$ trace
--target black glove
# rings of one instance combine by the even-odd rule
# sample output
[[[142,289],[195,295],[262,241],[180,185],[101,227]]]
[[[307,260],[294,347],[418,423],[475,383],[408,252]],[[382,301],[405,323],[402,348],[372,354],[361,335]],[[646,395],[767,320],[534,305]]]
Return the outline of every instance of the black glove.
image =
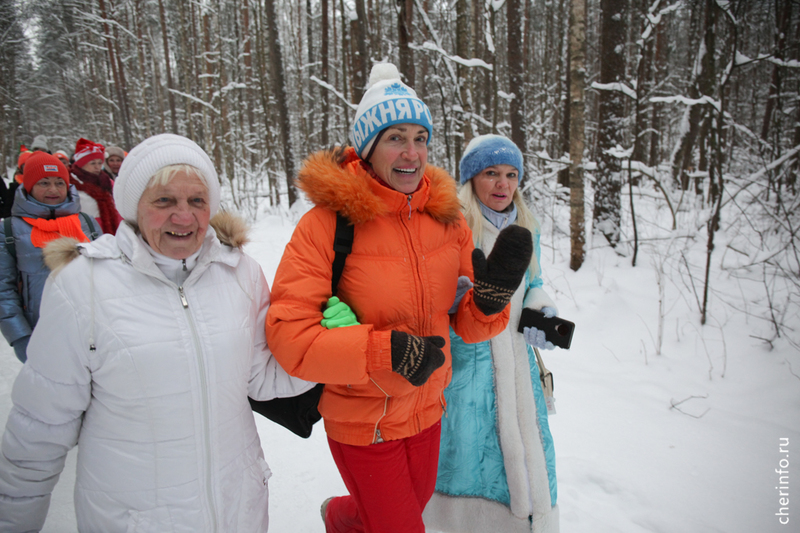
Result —
[[[394,330],[391,333],[391,350],[392,370],[405,378],[413,385],[418,387],[424,384],[435,370],[443,365],[445,361],[445,356],[441,349],[445,346],[445,340],[440,336],[421,337]]]
[[[515,291],[519,286],[530,263],[533,250],[533,239],[530,231],[520,226],[512,225],[501,231],[488,258],[485,257],[483,251],[477,248],[473,251],[472,258],[475,282],[474,287],[474,301],[481,312],[488,316],[502,311],[511,299]]]

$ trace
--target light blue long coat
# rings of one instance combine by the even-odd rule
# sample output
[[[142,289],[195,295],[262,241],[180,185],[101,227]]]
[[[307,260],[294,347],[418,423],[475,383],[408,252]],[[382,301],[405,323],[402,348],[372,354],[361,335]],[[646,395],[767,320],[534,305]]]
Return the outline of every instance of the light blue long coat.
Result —
[[[526,276],[511,302],[511,315],[507,329],[492,340],[476,344],[467,344],[451,331],[453,378],[445,393],[448,411],[442,421],[442,437],[436,491],[424,514],[426,526],[433,530],[464,533],[517,532],[554,533],[559,530],[554,446],[548,423],[548,414],[534,352],[517,330],[522,307],[540,308],[554,305],[542,288],[542,277],[538,272],[534,277]],[[484,220],[482,248],[486,251],[493,247],[498,231],[489,221]],[[534,251],[538,262],[541,255],[539,231],[534,234]]]

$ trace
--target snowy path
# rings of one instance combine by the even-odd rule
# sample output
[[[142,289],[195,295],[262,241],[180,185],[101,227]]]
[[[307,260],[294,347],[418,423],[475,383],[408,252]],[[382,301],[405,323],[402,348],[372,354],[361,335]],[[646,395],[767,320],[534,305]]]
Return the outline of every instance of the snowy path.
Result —
[[[800,531],[800,500],[790,495],[790,525],[781,526],[776,515],[780,508],[777,470],[782,459],[788,460],[790,487],[795,486],[799,470],[792,457],[800,455],[800,377],[800,353],[779,342],[771,352],[750,336],[756,327],[743,316],[716,309],[719,325],[701,327],[696,313],[686,309],[685,298],[667,290],[667,298],[673,303],[666,320],[663,356],[655,355],[654,342],[657,314],[657,290],[652,270],[647,267],[630,268],[628,260],[601,249],[592,253],[586,265],[576,274],[563,264],[544,261],[546,286],[559,304],[560,314],[577,323],[572,350],[543,353],[547,365],[554,374],[558,414],[550,419],[556,445],[562,529],[564,533],[764,533]],[[270,480],[271,533],[323,533],[318,507],[326,496],[343,493],[343,486],[330,455],[321,423],[309,440],[302,440],[258,416],[258,426],[266,457],[274,474]],[[293,226],[277,217],[266,217],[256,226],[248,252],[261,262],[270,281]],[[74,449],[54,494],[45,532],[75,532],[74,513],[71,508],[75,453]],[[0,421],[7,417],[11,384],[20,367],[8,346],[0,345]],[[739,291],[733,283],[720,279],[719,290]],[[790,458],[780,452],[781,438],[789,439]],[[678,406],[684,413],[670,408],[671,404],[694,396]]]

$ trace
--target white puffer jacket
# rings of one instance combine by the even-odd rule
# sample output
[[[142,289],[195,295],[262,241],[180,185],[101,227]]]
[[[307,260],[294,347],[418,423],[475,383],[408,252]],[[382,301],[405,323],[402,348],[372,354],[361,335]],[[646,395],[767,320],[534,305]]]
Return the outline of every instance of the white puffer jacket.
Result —
[[[16,380],[12,395],[14,405],[8,420],[0,456],[0,531],[36,531],[42,528],[52,492],[70,448],[79,444],[75,498],[78,527],[83,532],[265,532],[268,525],[268,467],[264,459],[247,396],[263,400],[279,396],[294,396],[314,385],[288,375],[275,361],[266,345],[264,325],[270,292],[259,264],[238,248],[222,245],[216,234],[224,233],[240,247],[243,243],[244,225],[228,218],[222,231],[216,216],[217,230],[209,229],[196,264],[181,288],[166,278],[133,230],[123,222],[115,236],[106,235],[91,243],[68,247],[61,254],[66,265],[49,278],[44,292],[41,317],[28,348],[29,359]],[[51,255],[48,265],[58,266],[58,258]]]

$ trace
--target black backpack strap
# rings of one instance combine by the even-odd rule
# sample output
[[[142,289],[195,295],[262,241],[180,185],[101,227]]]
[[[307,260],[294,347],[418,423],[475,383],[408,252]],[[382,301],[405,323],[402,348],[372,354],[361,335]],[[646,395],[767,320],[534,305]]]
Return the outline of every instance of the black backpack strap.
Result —
[[[5,217],[4,222],[5,244],[8,253],[16,262],[16,249],[12,226],[12,217]]]
[[[93,220],[89,215],[81,211],[79,214],[81,218],[85,221],[90,230],[90,234],[89,236],[92,241],[96,240],[100,235],[100,234],[97,230]]]
[[[342,274],[347,256],[351,253],[354,239],[354,227],[347,218],[337,212],[336,227],[333,246],[335,256],[332,265],[332,277],[331,282],[332,296],[337,295],[338,284]]]
[[[310,390],[295,397],[277,398],[266,401],[257,401],[249,398],[251,409],[303,438],[308,438],[311,434],[314,424],[322,418],[318,410],[318,404],[325,385],[320,383]],[[332,265],[332,295],[336,294],[339,281],[342,274],[347,256],[351,253],[354,236],[354,227],[349,222],[347,218],[337,213],[336,227],[333,245],[335,255]]]

